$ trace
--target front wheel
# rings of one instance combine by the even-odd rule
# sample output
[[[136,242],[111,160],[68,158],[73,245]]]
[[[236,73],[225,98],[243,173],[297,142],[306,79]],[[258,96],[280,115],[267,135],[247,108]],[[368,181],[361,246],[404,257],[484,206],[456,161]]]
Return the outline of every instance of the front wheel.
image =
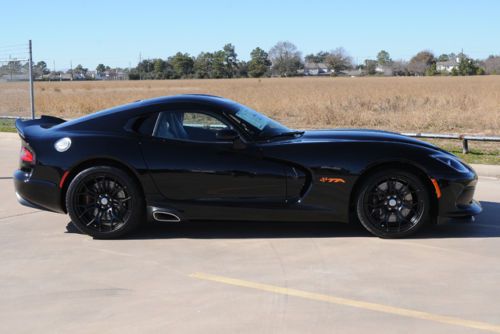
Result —
[[[96,238],[115,238],[120,237],[136,228],[144,218],[145,203],[140,188],[132,177],[122,170],[114,167],[106,166],[98,166],[83,170],[71,181],[66,196],[66,206],[73,224],[82,232]]]
[[[412,234],[424,226],[429,219],[430,215],[430,197],[427,189],[423,182],[414,174],[399,170],[391,169],[377,172],[369,176],[365,181],[358,194],[356,202],[356,207],[357,215],[362,225],[373,234],[382,238],[395,238],[404,237]]]

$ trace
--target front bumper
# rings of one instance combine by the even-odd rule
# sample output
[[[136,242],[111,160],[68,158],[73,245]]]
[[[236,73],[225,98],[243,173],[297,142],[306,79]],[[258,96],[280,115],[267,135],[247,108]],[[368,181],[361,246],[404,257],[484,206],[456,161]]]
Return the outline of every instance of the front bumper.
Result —
[[[64,209],[62,208],[61,193],[57,184],[45,180],[33,179],[30,174],[22,170],[15,170],[13,177],[16,193],[19,203],[26,206],[49,211],[64,213]]]
[[[438,208],[439,206],[438,215],[441,217],[448,217],[452,218],[473,216],[481,213],[482,208],[479,202],[473,199],[475,190],[478,180],[477,175],[473,172],[472,172],[460,178],[452,179],[441,179],[437,181],[441,189],[442,195],[438,202]]]
[[[457,206],[455,211],[450,211],[446,213],[446,217],[455,218],[473,216],[477,215],[482,212],[482,208],[481,204],[477,201],[476,200],[472,200],[468,205],[457,205]]]

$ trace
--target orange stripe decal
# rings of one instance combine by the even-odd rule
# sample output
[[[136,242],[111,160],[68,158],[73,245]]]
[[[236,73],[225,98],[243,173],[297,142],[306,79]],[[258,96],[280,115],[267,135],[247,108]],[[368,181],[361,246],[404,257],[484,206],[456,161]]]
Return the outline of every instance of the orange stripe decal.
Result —
[[[438,183],[436,179],[431,178],[431,181],[434,186],[436,193],[438,199],[441,198],[441,191]]]

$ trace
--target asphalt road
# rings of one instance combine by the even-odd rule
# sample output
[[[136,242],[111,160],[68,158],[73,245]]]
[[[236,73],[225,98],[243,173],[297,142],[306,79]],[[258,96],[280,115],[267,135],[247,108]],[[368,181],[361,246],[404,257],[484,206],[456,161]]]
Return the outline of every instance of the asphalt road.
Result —
[[[177,223],[151,225],[125,240],[101,241],[76,233],[67,216],[39,211],[17,205],[11,175],[17,164],[19,145],[16,135],[0,134],[0,333],[125,333],[367,333],[500,333],[500,179],[480,178],[476,198],[482,202],[485,211],[471,224],[452,222],[430,228],[412,239],[382,240],[371,236],[359,227],[339,224]]]

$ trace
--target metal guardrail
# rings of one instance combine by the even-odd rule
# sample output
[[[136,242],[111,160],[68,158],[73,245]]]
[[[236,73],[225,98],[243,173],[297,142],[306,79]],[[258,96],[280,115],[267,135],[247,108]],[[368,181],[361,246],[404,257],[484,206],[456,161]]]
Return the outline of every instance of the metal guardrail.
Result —
[[[494,142],[500,142],[500,136],[474,136],[470,135],[448,134],[444,134],[422,133],[401,133],[404,135],[411,137],[422,138],[439,139],[462,140],[462,152],[465,154],[469,153],[469,147],[468,142],[471,141]]]
[[[0,116],[0,119],[13,119],[11,120],[21,119],[26,120],[31,119],[30,117],[26,117],[12,116]]]

